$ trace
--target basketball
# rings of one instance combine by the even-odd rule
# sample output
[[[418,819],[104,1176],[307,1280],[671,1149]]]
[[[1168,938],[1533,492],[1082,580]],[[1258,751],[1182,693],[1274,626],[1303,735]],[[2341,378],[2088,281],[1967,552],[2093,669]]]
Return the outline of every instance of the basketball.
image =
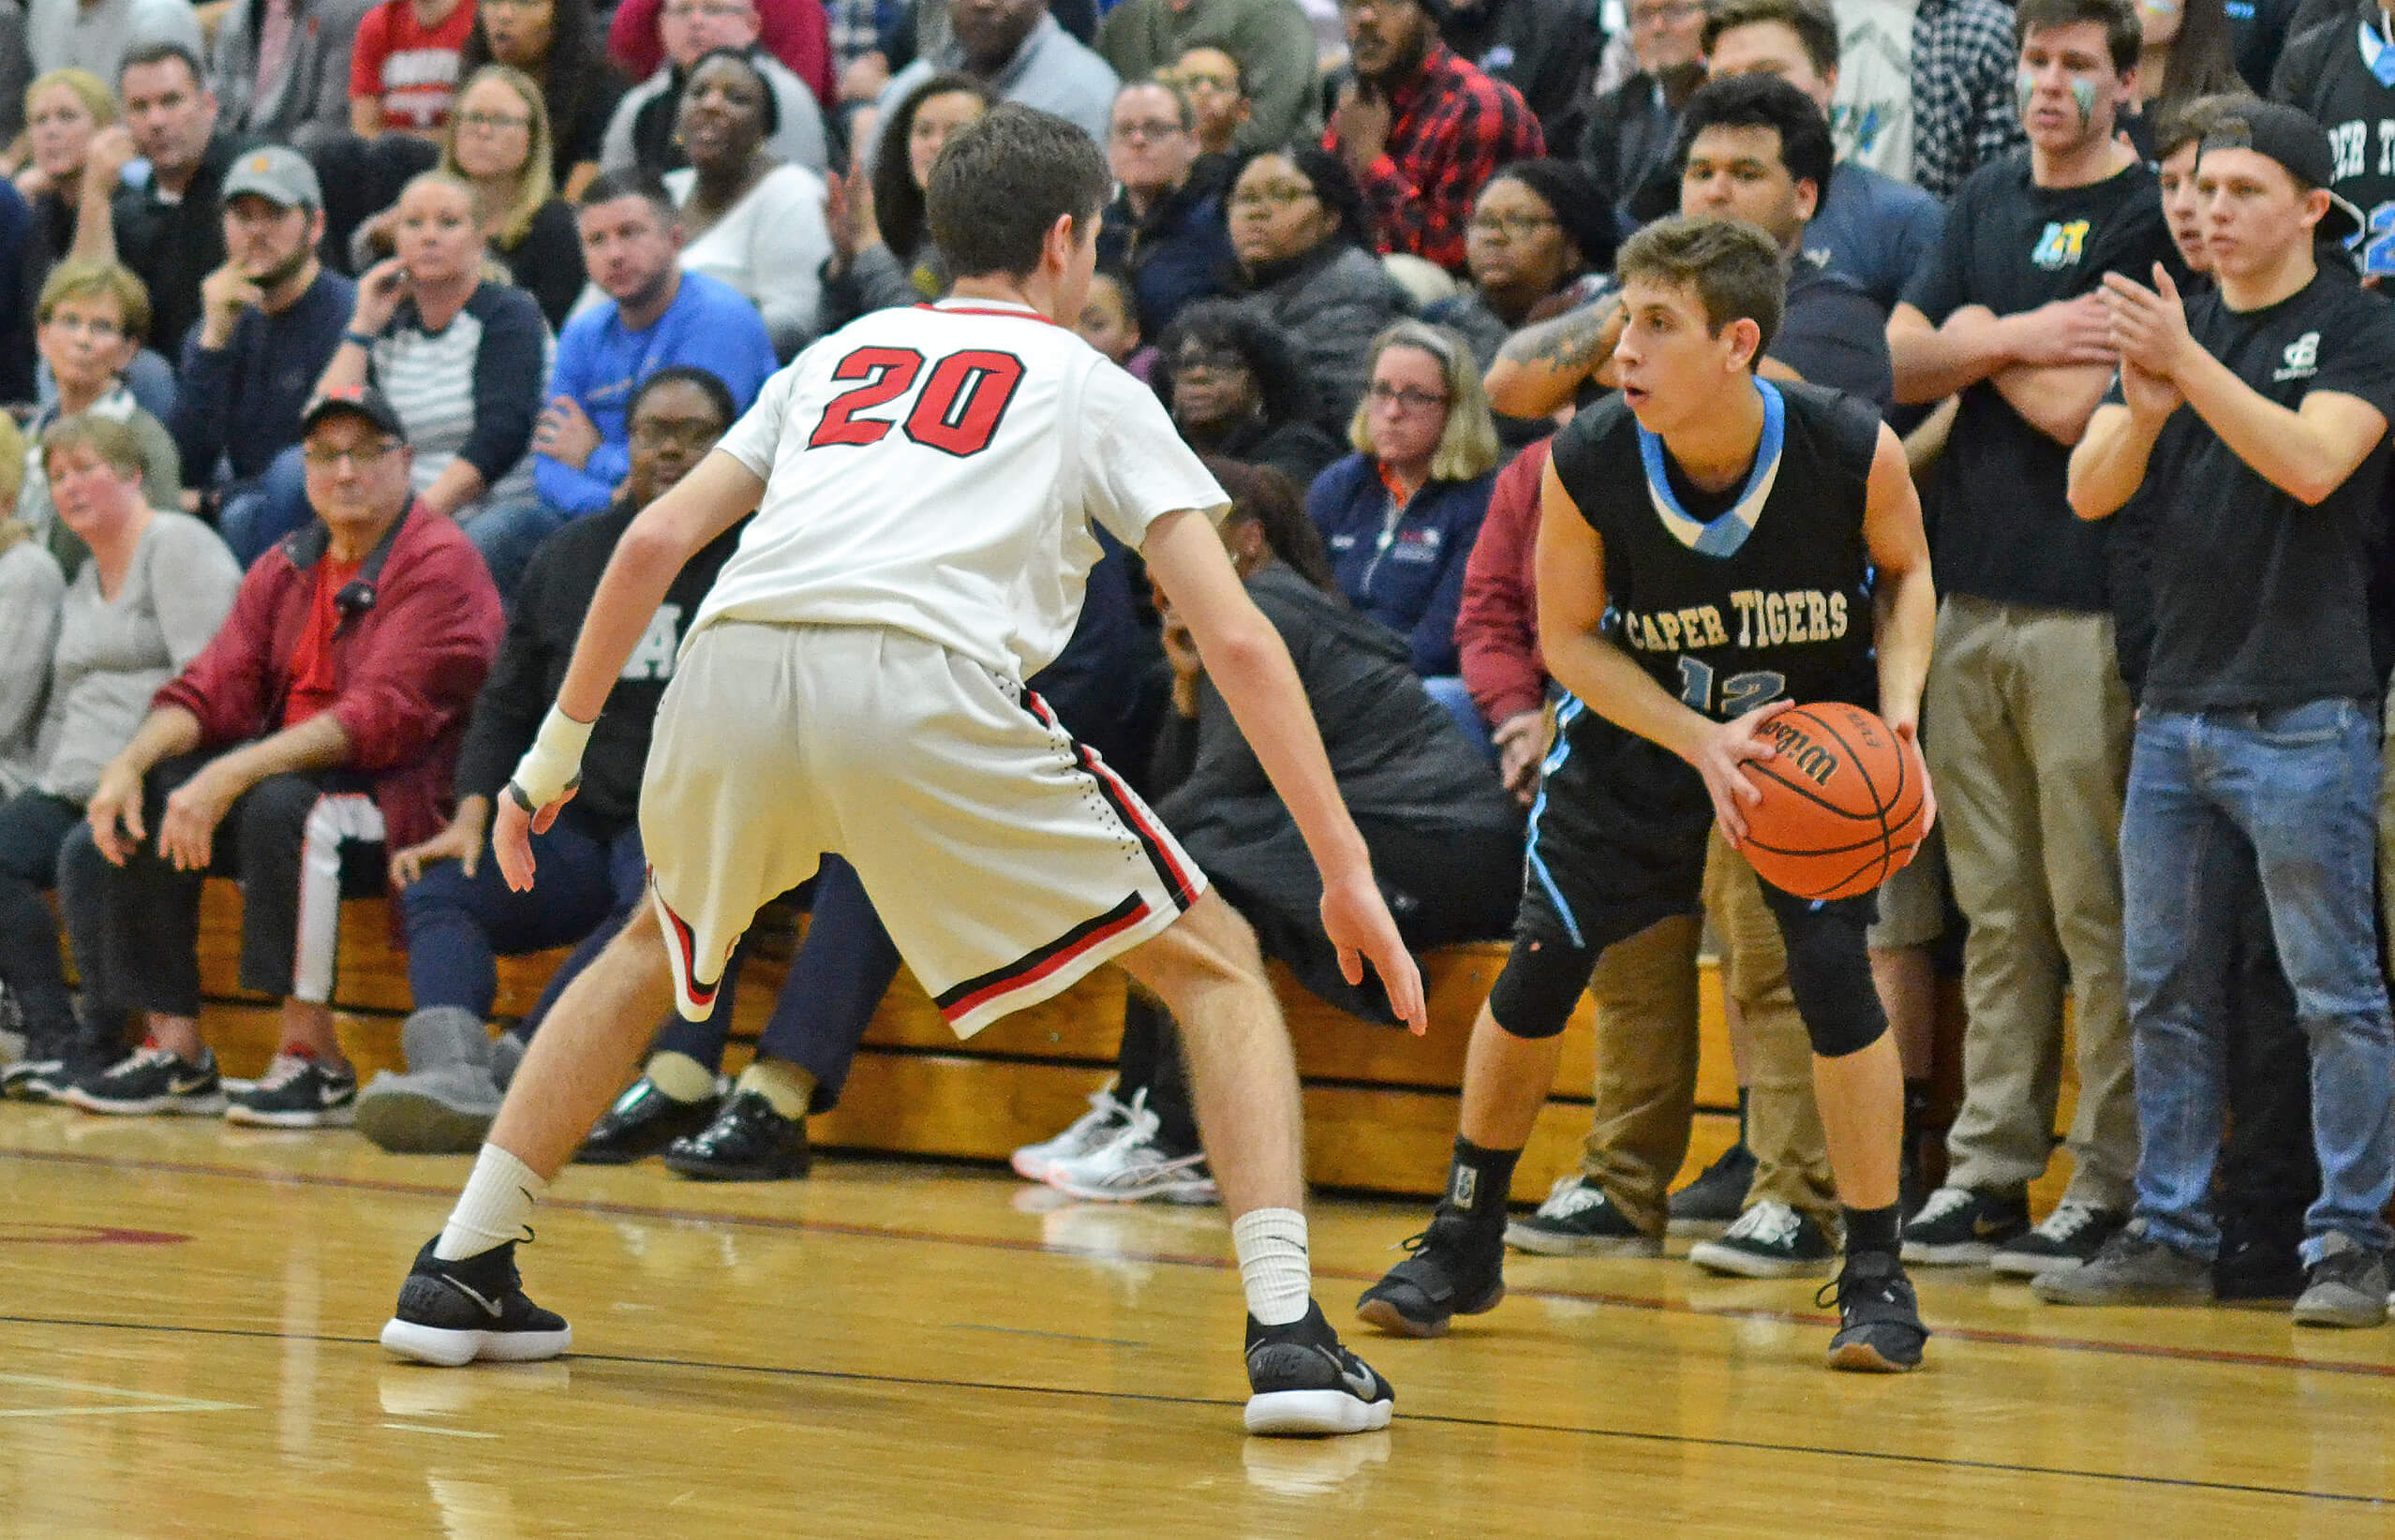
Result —
[[[1876,715],[1851,704],[1832,703],[1793,707],[1770,718],[1759,732],[1778,751],[1773,759],[1745,767],[1763,799],[1745,812],[1749,835],[1740,850],[1762,879],[1796,896],[1825,901],[1867,894],[1911,860],[1924,835],[1926,777],[1916,749],[1907,746]]]

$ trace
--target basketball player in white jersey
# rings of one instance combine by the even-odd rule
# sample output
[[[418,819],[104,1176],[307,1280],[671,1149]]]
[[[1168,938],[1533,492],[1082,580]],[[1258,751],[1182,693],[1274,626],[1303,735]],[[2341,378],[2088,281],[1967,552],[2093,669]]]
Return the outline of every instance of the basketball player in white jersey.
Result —
[[[1055,321],[1079,313],[1110,178],[1095,144],[1064,119],[1011,105],[994,110],[949,141],[930,185],[930,229],[957,285],[949,301],[870,315],[814,345],[772,380],[714,453],[627,530],[600,585],[558,703],[500,802],[494,849],[512,883],[533,881],[528,840],[571,797],[588,724],[680,564],[753,508],[758,515],[701,610],[660,712],[640,808],[660,930],[632,925],[568,988],[528,1053],[446,1229],[418,1254],[382,1342],[429,1363],[548,1358],[568,1349],[570,1327],[525,1297],[513,1257],[534,1203],[632,1070],[665,1003],[703,1017],[735,943],[761,904],[811,875],[825,851],[852,862],[903,955],[959,1035],[1053,995],[1109,959],[1158,995],[1183,1026],[1209,1156],[1228,1208],[1248,1305],[1249,1431],[1327,1435],[1387,1426],[1393,1391],[1343,1346],[1310,1297],[1298,1091],[1290,1048],[1252,936],[1138,799],[1019,683],[1059,652],[1074,628],[1099,523],[1138,550],[1182,614],[1324,875],[1323,922],[1353,982],[1369,956],[1400,1016],[1423,1029],[1422,985],[1381,898],[1277,632],[1246,598],[1211,523],[1228,502],[1146,390]]]

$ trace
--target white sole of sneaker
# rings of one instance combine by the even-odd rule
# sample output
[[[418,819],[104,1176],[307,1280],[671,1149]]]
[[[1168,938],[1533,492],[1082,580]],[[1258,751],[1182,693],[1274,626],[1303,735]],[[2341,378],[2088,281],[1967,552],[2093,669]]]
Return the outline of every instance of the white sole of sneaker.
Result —
[[[1902,1245],[1901,1259],[1906,1264],[1938,1266],[1985,1266],[1992,1260],[1997,1249],[1994,1243],[1978,1241],[1934,1245],[1909,1240]]]
[[[221,1092],[196,1098],[161,1097],[134,1102],[110,1103],[82,1094],[78,1088],[71,1088],[57,1096],[59,1102],[97,1115],[126,1117],[174,1116],[213,1117],[222,1115],[228,1102]]]
[[[1046,1182],[1049,1162],[1041,1159],[1027,1158],[1022,1152],[1019,1151],[1010,1157],[1010,1168],[1022,1179],[1033,1182]]]
[[[1253,1394],[1245,1405],[1243,1419],[1247,1433],[1263,1436],[1321,1437],[1372,1431],[1390,1426],[1394,1401],[1386,1399],[1368,1403],[1345,1391],[1324,1389]]]
[[[2049,1272],[2065,1271],[2084,1266],[2084,1259],[2074,1257],[2057,1257],[2000,1251],[1991,1254],[1987,1265],[1992,1272],[2001,1276],[2024,1279],[2031,1279]]]
[[[412,1360],[439,1367],[461,1367],[472,1361],[533,1362],[557,1357],[571,1350],[572,1326],[557,1332],[526,1332],[498,1333],[444,1329],[411,1323],[394,1317],[383,1328],[379,1341],[387,1350]]]
[[[1729,1220],[1688,1218],[1674,1218],[1667,1222],[1667,1235],[1676,1238],[1703,1239],[1718,1238],[1733,1222]]]
[[[1663,1242],[1653,1236],[1586,1236],[1563,1235],[1536,1229],[1517,1221],[1509,1222],[1505,1234],[1506,1244],[1519,1251],[1539,1255],[1628,1259],[1651,1259],[1663,1255]]]
[[[1201,1183],[1175,1183],[1133,1191],[1114,1190],[1077,1184],[1067,1178],[1051,1175],[1046,1178],[1047,1184],[1077,1199],[1087,1202],[1127,1203],[1160,1201],[1187,1206],[1214,1206],[1220,1203],[1219,1190],[1212,1180]]]
[[[345,1128],[353,1124],[355,1113],[353,1105],[310,1110],[265,1111],[250,1108],[237,1102],[225,1106],[224,1115],[227,1122],[242,1126],[288,1129]]]
[[[1712,1274],[1759,1280],[1779,1280],[1829,1276],[1836,1266],[1836,1258],[1794,1259],[1763,1256],[1734,1247],[1708,1242],[1692,1247],[1688,1253],[1688,1262]]]

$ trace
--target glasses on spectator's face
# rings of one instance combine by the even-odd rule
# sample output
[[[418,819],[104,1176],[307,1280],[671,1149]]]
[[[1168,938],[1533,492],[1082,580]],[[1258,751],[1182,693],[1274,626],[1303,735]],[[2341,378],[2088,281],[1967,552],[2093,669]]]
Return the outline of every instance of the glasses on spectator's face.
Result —
[[[1288,183],[1262,185],[1238,188],[1228,199],[1228,207],[1233,210],[1247,209],[1281,210],[1318,197],[1314,189],[1303,183]]]
[[[342,449],[309,447],[304,451],[304,460],[309,469],[335,471],[345,462],[361,474],[369,472],[379,466],[400,447],[395,440],[385,438],[371,443]]]
[[[485,10],[535,11],[549,7],[554,0],[480,0],[481,7]]]
[[[1150,119],[1112,124],[1110,131],[1115,140],[1128,142],[1136,141],[1153,142],[1169,138],[1183,132],[1183,125],[1174,120]]]
[[[711,446],[723,431],[722,426],[712,418],[683,418],[642,417],[633,422],[630,430],[630,440],[643,447],[653,449],[674,444],[695,450],[703,450]]]
[[[1551,215],[1520,212],[1509,214],[1477,213],[1468,220],[1467,232],[1474,235],[1488,236],[1501,233],[1513,240],[1526,240],[1534,237],[1545,229],[1555,226],[1560,222]]]
[[[1698,15],[1703,7],[1692,0],[1666,0],[1661,4],[1631,7],[1628,13],[1632,30],[1664,28],[1679,25]]]
[[[1245,373],[1248,369],[1247,360],[1236,350],[1228,348],[1212,348],[1193,344],[1177,352],[1172,362],[1172,370],[1177,375]]]
[[[1370,386],[1367,393],[1375,406],[1394,407],[1407,413],[1425,411],[1445,407],[1449,399],[1446,394],[1423,392],[1411,387],[1399,387],[1377,381]]]
[[[496,132],[510,129],[528,129],[531,121],[529,114],[480,111],[468,111],[458,115],[456,122],[464,128]]]
[[[113,341],[125,336],[125,328],[119,320],[110,318],[85,315],[70,311],[60,310],[53,313],[43,324],[71,335],[85,335],[101,342]]]
[[[1195,69],[1184,69],[1174,73],[1169,79],[1186,92],[1194,92],[1203,89],[1226,95],[1235,94],[1238,89],[1238,79],[1231,74]]]

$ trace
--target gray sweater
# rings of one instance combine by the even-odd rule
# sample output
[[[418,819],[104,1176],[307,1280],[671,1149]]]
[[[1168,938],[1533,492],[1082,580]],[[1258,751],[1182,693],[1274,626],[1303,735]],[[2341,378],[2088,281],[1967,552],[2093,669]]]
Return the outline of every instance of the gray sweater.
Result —
[[[22,540],[0,553],[0,796],[13,796],[32,782],[35,728],[40,717],[50,658],[58,629],[64,580],[57,560],[36,540]]]
[[[230,613],[243,576],[230,551],[206,525],[183,513],[156,511],[114,600],[102,600],[97,562],[86,562],[65,593],[48,699],[35,746],[36,784],[47,793],[82,802],[96,791],[101,768],[126,745],[147,714],[153,695],[204,648]]]

